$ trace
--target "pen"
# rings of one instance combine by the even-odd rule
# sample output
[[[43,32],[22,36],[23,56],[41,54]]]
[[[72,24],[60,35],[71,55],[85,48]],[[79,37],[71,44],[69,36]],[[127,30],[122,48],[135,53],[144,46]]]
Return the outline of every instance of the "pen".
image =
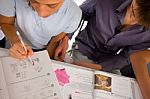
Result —
[[[17,34],[21,43],[22,44],[24,49],[26,52],[27,54],[27,50],[23,41],[21,37],[19,32],[17,30]],[[30,56],[28,56],[28,60],[29,60],[31,64],[32,62],[32,60]]]
[[[72,95],[70,93],[69,98],[70,99],[72,99]]]

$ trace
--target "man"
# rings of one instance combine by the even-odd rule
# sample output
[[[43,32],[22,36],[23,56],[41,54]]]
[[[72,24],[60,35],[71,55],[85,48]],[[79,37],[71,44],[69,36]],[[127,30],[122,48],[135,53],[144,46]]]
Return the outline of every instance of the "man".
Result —
[[[82,10],[83,16],[88,22],[88,23],[85,29],[81,31],[77,37],[76,38],[76,46],[74,50],[73,51],[73,56],[74,64],[81,65],[85,67],[87,67],[105,71],[109,71],[117,69],[120,69],[126,65],[130,64],[129,56],[130,54],[139,50],[144,50],[150,47],[150,29],[149,31],[150,23],[150,2],[147,0],[115,0],[87,0],[80,6]],[[65,51],[62,51],[63,47],[67,45],[67,43],[62,42],[58,47],[55,52],[55,59],[58,60],[63,60],[64,58]],[[57,57],[60,55],[61,53],[61,57]]]

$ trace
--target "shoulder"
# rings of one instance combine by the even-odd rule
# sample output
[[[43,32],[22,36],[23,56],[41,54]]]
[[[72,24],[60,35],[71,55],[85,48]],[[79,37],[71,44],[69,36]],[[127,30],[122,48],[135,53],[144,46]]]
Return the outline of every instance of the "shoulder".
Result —
[[[79,7],[75,2],[74,0],[64,0],[64,2],[62,6],[60,7],[59,12],[62,13],[66,13],[64,14],[70,13],[70,14],[74,12],[79,13],[77,12],[81,13],[81,11]]]
[[[6,16],[14,16],[15,14],[15,4],[16,0],[1,0],[0,3],[0,14]]]
[[[97,9],[98,8],[100,7],[104,7],[107,8],[105,7],[112,9],[117,9],[120,5],[121,3],[125,1],[126,0],[95,0],[96,4]]]

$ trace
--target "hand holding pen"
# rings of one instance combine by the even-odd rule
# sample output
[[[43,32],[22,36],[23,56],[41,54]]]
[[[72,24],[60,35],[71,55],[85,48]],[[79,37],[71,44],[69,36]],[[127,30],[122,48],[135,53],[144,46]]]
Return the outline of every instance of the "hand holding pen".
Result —
[[[29,60],[30,61],[31,61],[30,57],[33,53],[33,52],[30,46],[29,46],[25,43],[23,41],[20,35],[18,35],[19,39],[19,41],[15,42],[11,47],[9,51],[11,56],[18,59],[24,59],[28,58]]]

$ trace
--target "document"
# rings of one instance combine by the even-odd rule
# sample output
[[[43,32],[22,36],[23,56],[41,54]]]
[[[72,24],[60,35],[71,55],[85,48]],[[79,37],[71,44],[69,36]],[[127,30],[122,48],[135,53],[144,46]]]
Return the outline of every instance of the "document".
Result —
[[[28,59],[24,60],[15,59],[11,57],[5,57],[1,58],[0,65],[0,99],[62,99],[57,80],[52,68],[50,59],[49,58],[47,51],[42,51],[40,52],[34,53],[34,55],[30,58],[32,58],[32,62],[31,63]]]
[[[68,97],[71,95],[73,99],[143,99],[137,83],[135,79],[122,76],[110,73],[94,70],[85,68],[70,64],[66,63],[59,62],[55,61],[52,61],[52,66],[58,80],[60,89],[62,94],[65,99],[69,99]]]
[[[82,67],[66,63],[50,60],[47,51],[36,52],[32,57],[31,56],[32,62],[31,63],[28,59],[24,60],[20,60],[9,57],[8,50],[2,50],[4,49],[0,50],[0,63],[0,99],[70,99],[71,96],[72,98],[73,99],[143,99],[143,97],[140,90],[138,85],[135,79],[122,76],[110,73],[89,69]]]

